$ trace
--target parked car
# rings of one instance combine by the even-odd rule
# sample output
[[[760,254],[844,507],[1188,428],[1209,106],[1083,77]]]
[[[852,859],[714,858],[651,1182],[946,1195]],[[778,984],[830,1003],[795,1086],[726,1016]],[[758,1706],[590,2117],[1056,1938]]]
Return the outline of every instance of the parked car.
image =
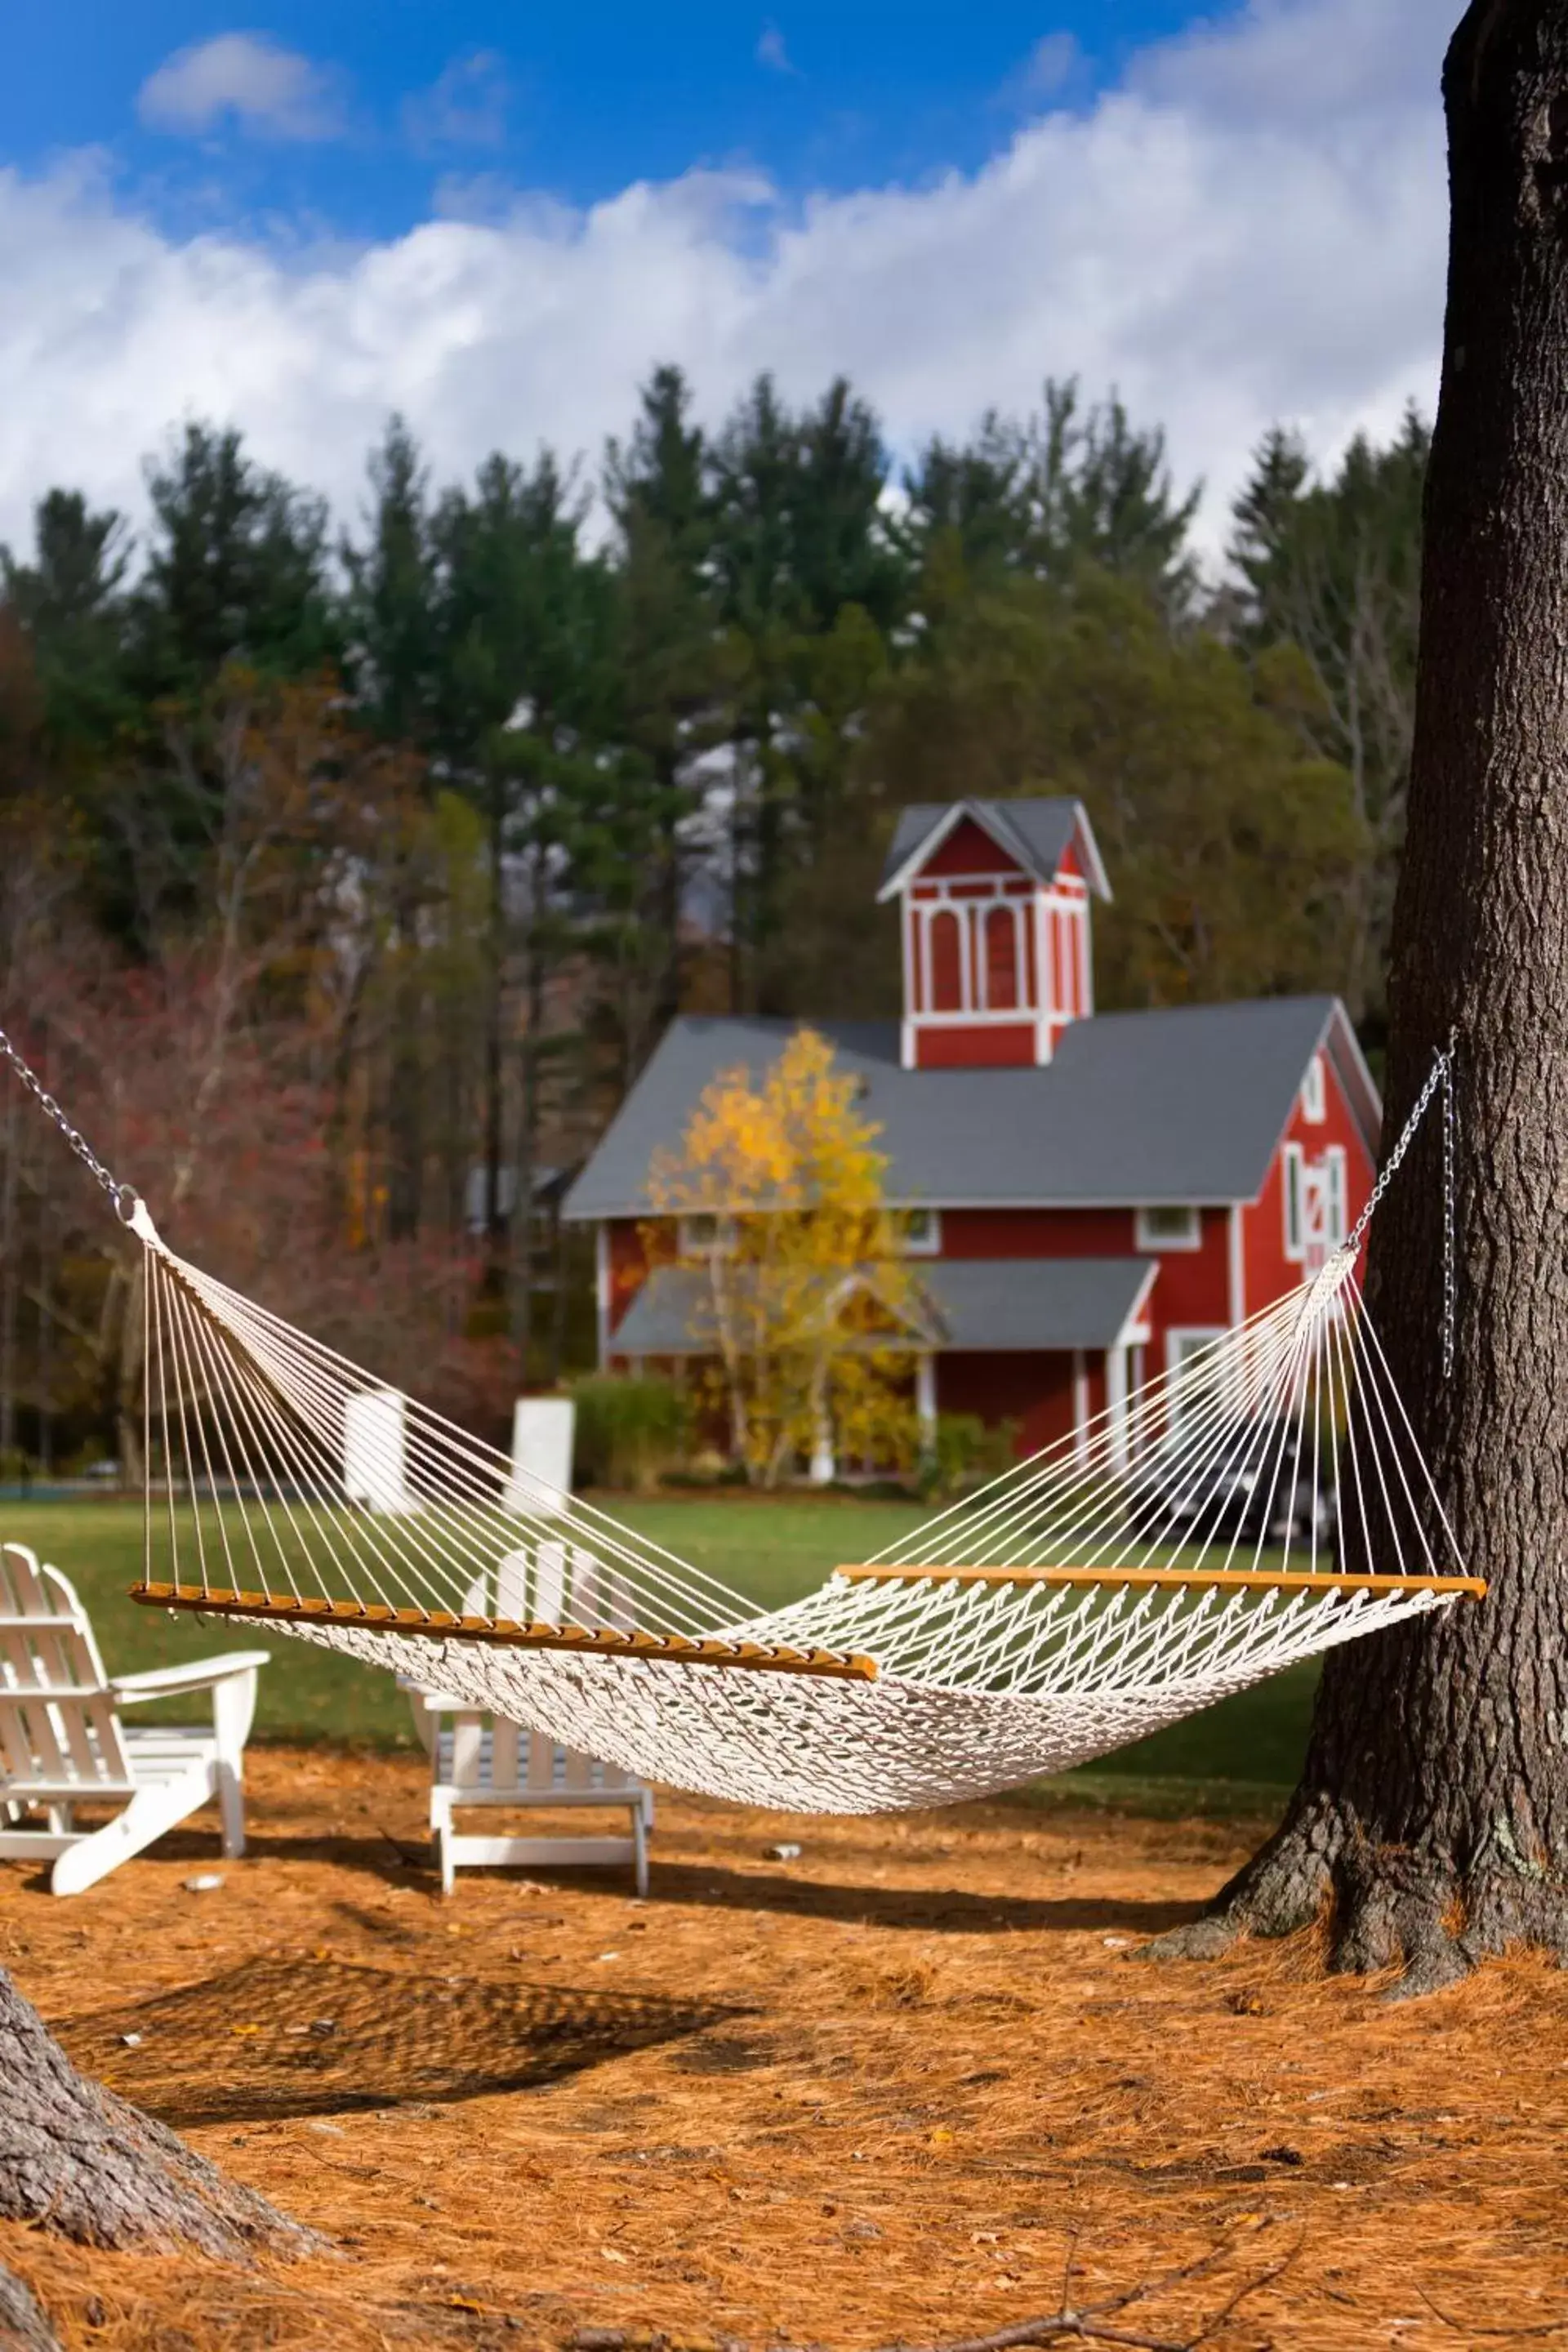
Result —
[[[1332,1551],[1337,1538],[1333,1454],[1327,1446],[1320,1450],[1314,1476],[1312,1437],[1297,1422],[1276,1420],[1253,1422],[1229,1433],[1212,1454],[1175,1439],[1157,1448],[1134,1467],[1129,1481],[1126,1502],[1129,1519],[1140,1535],[1179,1540],[1233,1539],[1310,1545],[1315,1536],[1318,1551]]]

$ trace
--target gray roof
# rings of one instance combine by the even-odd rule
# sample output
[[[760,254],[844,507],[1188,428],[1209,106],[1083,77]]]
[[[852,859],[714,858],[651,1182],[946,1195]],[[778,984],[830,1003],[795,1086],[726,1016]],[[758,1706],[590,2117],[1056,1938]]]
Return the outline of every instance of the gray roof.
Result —
[[[1109,1348],[1118,1340],[1155,1269],[1152,1260],[1123,1258],[1042,1261],[934,1261],[915,1269],[930,1311],[930,1322],[921,1335],[951,1350],[1055,1350]],[[675,1357],[712,1353],[705,1275],[697,1267],[664,1265],[656,1269],[634,1298],[610,1344],[616,1355]]]
[[[1110,897],[1085,812],[1077,799],[1062,797],[1010,801],[981,800],[910,804],[901,809],[879,887],[883,893],[945,818],[960,811],[973,816],[1026,870],[1047,884],[1054,877],[1077,829],[1081,825],[1091,854],[1090,883],[1105,898]]]
[[[904,1070],[897,1023],[816,1023],[844,1068],[862,1079],[861,1108],[881,1127],[877,1144],[889,1160],[886,1193],[893,1205],[985,1206],[1218,1204],[1257,1197],[1313,1051],[1325,1045],[1373,1150],[1379,1106],[1342,1009],[1332,996],[1312,996],[1095,1016],[1068,1024],[1047,1067]],[[649,1214],[646,1176],[655,1150],[676,1150],[704,1088],[717,1074],[742,1064],[759,1079],[798,1024],[779,1020],[683,1017],[673,1024],[568,1195],[564,1214],[576,1219]]]

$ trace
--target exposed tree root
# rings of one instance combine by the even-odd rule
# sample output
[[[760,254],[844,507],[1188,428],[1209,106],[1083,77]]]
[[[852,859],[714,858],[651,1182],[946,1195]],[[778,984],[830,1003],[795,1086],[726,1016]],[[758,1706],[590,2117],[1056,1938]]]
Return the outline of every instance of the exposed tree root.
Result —
[[[139,2243],[188,2248],[217,2257],[244,2260],[257,2248],[300,2253],[321,2244],[258,2195],[232,2181],[162,2125],[76,2072],[30,2005],[0,1973],[0,2218],[42,2223],[81,2243],[117,2248]]]
[[[1280,1937],[1314,1925],[1327,1915],[1331,1929],[1329,1966],[1333,1972],[1369,1975],[1397,1967],[1403,1971],[1387,1997],[1404,1999],[1439,1990],[1465,1978],[1481,1959],[1523,1945],[1549,1950],[1568,1967],[1568,1887],[1500,1850],[1464,1869],[1443,1853],[1373,1843],[1352,1812],[1320,1796],[1299,1801],[1279,1830],[1223,1889],[1200,1918],[1153,1939],[1131,1956],[1153,1961],[1215,1958],[1245,1937]]]

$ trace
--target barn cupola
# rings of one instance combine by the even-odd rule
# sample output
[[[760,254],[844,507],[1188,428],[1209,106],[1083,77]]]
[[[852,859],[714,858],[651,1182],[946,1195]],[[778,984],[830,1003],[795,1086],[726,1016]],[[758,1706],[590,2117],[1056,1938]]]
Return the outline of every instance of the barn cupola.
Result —
[[[909,1068],[1042,1066],[1049,1061],[1064,1026],[1093,1010],[1089,898],[1111,895],[1082,804],[1065,798],[923,804],[904,808],[896,829],[878,900],[900,904],[903,971],[902,1062]]]

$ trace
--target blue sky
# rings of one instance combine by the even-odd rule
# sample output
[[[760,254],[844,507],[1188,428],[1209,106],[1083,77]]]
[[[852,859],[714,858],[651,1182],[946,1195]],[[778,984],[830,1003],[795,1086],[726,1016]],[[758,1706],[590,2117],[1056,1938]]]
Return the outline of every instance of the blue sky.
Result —
[[[760,165],[785,187],[842,189],[976,168],[1045,96],[1087,105],[1142,47],[1178,31],[1193,12],[1176,0],[1041,7],[998,0],[970,7],[796,0],[770,16],[724,0],[666,6],[597,5],[528,9],[493,0],[286,1],[255,18],[180,0],[12,0],[0,87],[0,158],[37,172],[65,150],[101,148],[124,184],[174,226],[220,216],[323,226],[362,237],[402,231],[445,200],[453,180],[485,178],[585,205],[638,178],[670,179],[698,163]],[[138,98],[169,59],[236,32],[309,60],[318,76],[314,110],[291,125],[219,110],[206,128],[182,127]]]
[[[1406,400],[1431,404],[1447,236],[1437,68],[1458,0],[1222,0],[1203,15],[1173,0],[827,5],[502,5],[500,0],[262,0],[256,15],[186,0],[12,0],[0,14],[0,540],[25,546],[37,498],[64,481],[137,518],[145,509],[144,461],[187,416],[238,425],[258,457],[322,490],[346,517],[362,499],[366,452],[395,408],[409,420],[438,479],[467,473],[492,448],[529,457],[543,442],[594,471],[656,362],[683,365],[703,416],[717,421],[763,368],[791,401],[813,400],[841,372],[875,404],[894,457],[1037,403],[1045,376],[1078,374],[1091,397],[1119,389],[1137,421],[1164,426],[1178,483],[1204,482],[1203,531],[1216,549],[1251,451],[1271,423],[1293,425],[1326,463],[1354,431],[1392,432]]]

